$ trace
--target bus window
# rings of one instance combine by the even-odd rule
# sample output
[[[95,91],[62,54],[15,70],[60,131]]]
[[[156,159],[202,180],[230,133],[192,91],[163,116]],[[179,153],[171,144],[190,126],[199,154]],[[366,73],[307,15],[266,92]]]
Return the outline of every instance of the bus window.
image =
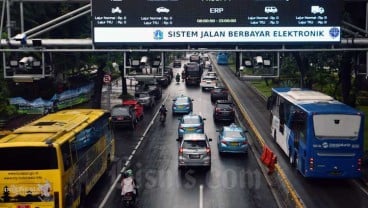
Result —
[[[71,153],[70,148],[69,142],[65,142],[65,143],[61,145],[61,149],[63,158],[64,171],[66,171],[71,167],[72,161]]]
[[[58,168],[55,148],[49,147],[12,147],[8,148],[0,148],[0,155],[1,161],[0,166],[0,170],[43,170],[56,169]]]

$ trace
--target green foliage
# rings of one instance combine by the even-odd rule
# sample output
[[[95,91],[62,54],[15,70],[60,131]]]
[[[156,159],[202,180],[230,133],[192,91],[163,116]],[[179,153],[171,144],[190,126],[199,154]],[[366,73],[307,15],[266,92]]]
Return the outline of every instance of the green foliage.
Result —
[[[7,118],[12,115],[16,113],[16,109],[14,106],[10,105],[8,100],[9,98],[9,94],[10,94],[5,81],[4,79],[0,79],[0,118]]]

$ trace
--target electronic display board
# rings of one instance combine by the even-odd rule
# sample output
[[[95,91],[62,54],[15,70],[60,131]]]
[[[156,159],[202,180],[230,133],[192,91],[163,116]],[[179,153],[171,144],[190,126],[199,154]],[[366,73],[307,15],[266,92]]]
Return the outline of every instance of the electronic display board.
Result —
[[[95,44],[135,44],[139,45],[181,44],[191,44],[202,43],[215,44],[224,43],[229,44],[264,43],[273,43],[340,42],[341,30],[339,25],[342,17],[343,1],[339,0],[92,0],[93,40]]]

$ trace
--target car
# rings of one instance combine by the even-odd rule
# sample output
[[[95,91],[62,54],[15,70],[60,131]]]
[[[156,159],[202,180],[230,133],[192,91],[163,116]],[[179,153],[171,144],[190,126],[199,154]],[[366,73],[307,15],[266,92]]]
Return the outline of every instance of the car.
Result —
[[[212,72],[212,65],[210,61],[206,61],[204,65],[204,69],[207,69],[209,71],[207,72]]]
[[[220,86],[219,86],[215,87],[215,88],[211,90],[210,94],[211,94],[210,98],[212,102],[215,102],[217,100],[228,100],[228,96],[229,94],[228,90],[224,87]]]
[[[126,99],[124,100],[123,100],[122,104],[125,105],[131,106],[135,108],[134,109],[136,116],[137,120],[142,120],[144,116],[144,106],[136,99]]]
[[[172,114],[183,113],[188,113],[192,112],[193,108],[193,102],[194,100],[188,96],[180,95],[182,96],[177,96],[177,97],[173,99],[172,110]]]
[[[119,126],[127,126],[132,128],[133,129],[134,129],[137,123],[137,120],[135,112],[134,107],[126,105],[119,104],[114,106],[113,106],[110,113],[111,113],[110,121],[113,127],[115,128]]]
[[[159,83],[162,87],[166,87],[170,84],[171,80],[169,75],[164,74],[162,77],[158,77],[157,79],[158,85]]]
[[[264,8],[264,12],[267,13],[273,13],[273,14],[278,12],[278,11],[277,7],[273,6],[267,6]]]
[[[214,89],[217,85],[217,77],[213,76],[203,76],[201,80],[200,86],[202,90],[202,91]]]
[[[169,13],[170,11],[170,9],[163,7],[158,7],[157,9],[156,7],[156,12],[159,13]]]
[[[153,94],[151,93],[153,92],[143,91],[141,92],[136,92],[135,95],[136,99],[146,108],[148,107],[149,108],[153,108],[155,105],[155,98]]]
[[[212,76],[217,77],[217,73],[213,71],[208,71],[206,74],[206,76]]]
[[[161,99],[162,95],[162,90],[161,86],[157,83],[152,84],[146,83],[148,84],[141,84],[135,85],[135,92],[138,93],[144,92],[148,92],[149,94],[154,96],[155,100],[157,100]]]
[[[211,150],[210,143],[212,139],[207,137],[207,135],[203,133],[197,134],[199,133],[192,133],[190,134],[185,134],[183,138],[180,142],[178,154],[178,170],[182,169],[186,167],[205,167],[209,170],[211,167]]]
[[[175,68],[179,68],[183,65],[181,65],[181,60],[175,59],[173,62],[173,67]]]
[[[169,84],[171,82],[174,76],[173,69],[173,68],[166,66],[163,71],[163,74],[169,77]]]
[[[224,126],[220,129],[216,131],[219,132],[217,144],[220,155],[223,153],[247,153],[248,151],[248,139],[246,135],[247,130],[244,130],[239,126],[234,123],[233,123],[228,126]]]
[[[206,118],[204,118],[200,115],[190,113],[192,114],[185,115],[180,118],[179,117],[178,134],[178,138],[181,139],[182,139],[184,134],[191,133],[204,133],[204,120],[205,122]]]
[[[215,122],[220,121],[225,121],[234,122],[235,118],[235,108],[233,102],[228,100],[217,100],[215,103],[214,109],[213,112],[213,118]]]

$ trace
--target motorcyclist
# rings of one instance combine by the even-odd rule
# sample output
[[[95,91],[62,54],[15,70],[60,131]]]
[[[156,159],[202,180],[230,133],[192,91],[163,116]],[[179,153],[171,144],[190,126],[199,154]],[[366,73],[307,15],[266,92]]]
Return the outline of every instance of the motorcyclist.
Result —
[[[185,71],[183,70],[181,74],[182,79],[184,82],[185,78]]]
[[[176,75],[176,81],[179,82],[180,82],[180,74],[178,72]]]
[[[127,193],[132,192],[134,201],[137,195],[137,191],[136,182],[133,176],[133,171],[130,169],[129,169],[123,173],[123,180],[122,178],[121,185],[122,189],[121,196],[123,196]]]
[[[160,114],[164,116],[165,119],[166,117],[167,109],[163,103],[162,105],[159,111],[160,111]]]

